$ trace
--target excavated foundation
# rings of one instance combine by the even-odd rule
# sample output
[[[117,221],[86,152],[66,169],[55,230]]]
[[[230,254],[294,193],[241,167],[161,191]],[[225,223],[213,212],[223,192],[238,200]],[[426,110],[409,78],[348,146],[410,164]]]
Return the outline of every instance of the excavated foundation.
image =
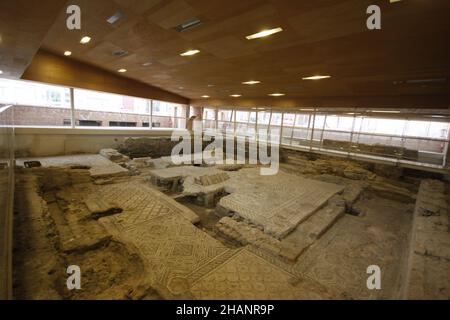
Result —
[[[309,159],[293,156],[281,165],[281,170],[276,176],[262,177],[255,166],[175,166],[167,159],[128,159],[111,152],[102,157],[95,155],[41,159],[42,167],[17,170],[17,191],[15,211],[14,290],[16,299],[302,299],[388,299],[409,296],[446,298],[448,287],[443,280],[438,293],[433,291],[437,279],[443,277],[448,266],[447,253],[427,238],[431,234],[418,231],[415,204],[421,180],[403,175],[390,178],[363,164],[342,160]],[[367,267],[376,264],[382,271],[382,290],[367,289]],[[67,268],[74,265],[79,266],[81,273],[81,290],[68,290],[66,283],[68,277]],[[439,216],[441,224],[448,220],[447,202],[442,200],[439,208],[427,208],[432,217]],[[422,194],[429,192],[425,187],[434,188],[441,199],[447,199],[447,185],[429,184],[420,188]],[[437,268],[433,278],[421,278],[421,295],[417,294],[420,271],[428,272],[429,268]],[[446,240],[447,236],[444,225],[439,238]],[[440,262],[431,265],[429,252]],[[120,165],[106,158],[112,154]],[[426,271],[417,267],[425,262]]]

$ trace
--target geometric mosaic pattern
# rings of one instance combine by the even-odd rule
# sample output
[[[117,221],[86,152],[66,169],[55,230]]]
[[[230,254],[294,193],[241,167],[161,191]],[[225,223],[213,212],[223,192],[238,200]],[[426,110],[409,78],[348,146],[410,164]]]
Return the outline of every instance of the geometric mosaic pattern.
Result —
[[[323,182],[296,177],[280,172],[276,175],[272,176],[260,176],[257,170],[248,169],[237,172],[227,184],[231,184],[231,188],[235,187],[237,191],[230,194],[222,198],[219,202],[221,206],[258,225],[264,227],[265,232],[272,235],[277,238],[282,238],[329,200],[328,199],[342,190],[342,186]],[[245,184],[250,184],[249,188]],[[266,196],[270,194],[270,199]]]
[[[152,276],[152,280],[162,284],[167,284],[170,279],[176,277],[183,277],[190,273],[220,254],[228,250],[225,246],[178,215],[172,214],[162,217],[156,218],[145,223],[141,223],[125,229],[122,235],[137,247],[142,257],[145,261]]]
[[[110,232],[118,236],[125,242],[133,244],[139,251],[147,266],[152,281],[166,285],[171,278],[184,276],[190,273],[218,255],[228,250],[224,245],[196,227],[183,217],[183,207],[170,198],[151,188],[137,183],[122,183],[102,187],[99,193],[106,201],[121,207],[124,211],[117,215],[105,217],[99,220]]]
[[[191,287],[191,291],[196,299],[209,299],[218,300],[233,299],[231,300],[242,299],[248,300],[255,299],[287,299],[291,300],[300,299],[313,299],[328,298],[332,297],[322,288],[309,282],[302,282],[298,285],[294,280],[292,275],[270,263],[246,249],[241,249],[229,259],[222,264],[192,283]]]
[[[165,195],[147,186],[134,182],[101,186],[99,192],[102,199],[123,209],[123,213],[98,219],[111,233],[116,235],[123,242],[134,245],[144,262],[149,279],[152,283],[164,286],[172,293],[190,293],[194,299],[241,299],[304,299],[332,297],[318,285],[313,282],[304,282],[300,285],[294,285],[289,282],[296,277],[246,249],[230,249],[195,226],[182,216],[184,207]]]
[[[111,204],[122,208],[125,212],[119,215],[111,217],[110,221],[114,223],[116,228],[120,230],[126,227],[138,225],[152,219],[169,214],[177,213],[185,216],[188,209],[161,193],[143,184],[134,182],[128,182],[102,186],[97,193],[102,199]]]

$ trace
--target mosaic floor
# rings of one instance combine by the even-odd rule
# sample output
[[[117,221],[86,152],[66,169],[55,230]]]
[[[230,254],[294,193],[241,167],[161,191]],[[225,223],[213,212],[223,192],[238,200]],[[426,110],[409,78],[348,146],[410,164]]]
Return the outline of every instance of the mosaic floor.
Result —
[[[171,199],[143,184],[129,183],[120,183],[102,187],[98,192],[104,199],[122,207],[124,210],[121,214],[102,218],[99,221],[122,241],[133,244],[140,252],[145,262],[153,283],[164,286],[174,295],[181,294],[190,297],[201,299],[262,299],[281,298],[292,299],[314,297],[332,297],[320,284],[296,276],[244,248],[240,249],[231,249],[194,226],[186,217],[187,209]],[[289,282],[302,284],[296,286]],[[308,290],[304,289],[307,283]],[[127,190],[126,195],[122,190]]]
[[[230,195],[224,197],[220,200],[219,205],[233,212],[238,212],[239,215],[255,224],[263,227],[265,232],[272,235],[277,238],[282,238],[295,228],[298,224],[306,219],[328,201],[328,199],[343,189],[342,187],[337,185],[293,176],[282,172],[272,176],[263,176],[259,175],[257,167],[252,169],[244,169],[234,174],[228,184],[228,190],[233,190]]]
[[[236,244],[199,225],[199,215],[162,192],[150,183],[150,174],[116,178],[101,184],[84,179],[73,179],[74,185],[57,188],[48,207],[61,205],[61,213],[66,219],[70,218],[70,228],[80,226],[89,235],[89,226],[98,223],[104,232],[97,228],[101,237],[107,234],[116,242],[134,249],[143,265],[142,277],[164,298],[201,299],[361,299],[392,298],[397,289],[401,271],[399,267],[406,251],[411,224],[413,204],[403,203],[374,196],[363,198],[358,206],[363,208],[362,216],[342,215],[295,260],[285,260],[269,242],[267,249],[258,244],[258,236],[249,244]],[[230,179],[223,183],[229,194],[221,198],[220,205],[230,208],[239,207],[239,214],[253,223],[247,236],[252,239],[252,228],[267,231],[280,238],[309,215],[328,207],[327,201],[341,191],[343,187],[280,172],[277,176],[261,177],[257,172],[257,167],[228,172]],[[95,156],[82,156],[54,159],[40,159],[44,166],[81,164],[86,165],[95,165],[105,161]],[[379,265],[382,269],[382,290],[372,291],[366,287],[368,265]],[[86,224],[90,214],[89,207],[112,207],[122,209],[119,213],[98,216]],[[68,168],[69,175],[89,176],[87,168],[84,173]],[[56,171],[48,171],[57,178],[61,175]],[[47,169],[35,171],[42,177]]]

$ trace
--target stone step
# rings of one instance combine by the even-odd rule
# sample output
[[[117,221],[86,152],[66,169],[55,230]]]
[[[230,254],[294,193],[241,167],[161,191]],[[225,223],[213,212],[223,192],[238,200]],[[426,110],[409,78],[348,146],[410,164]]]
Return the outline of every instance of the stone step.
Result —
[[[229,217],[222,218],[216,225],[216,230],[220,235],[244,245],[250,244],[270,254],[281,257],[290,261],[296,261],[299,256],[334,224],[345,212],[345,202],[341,197],[335,196],[329,202],[326,206],[312,214],[308,219],[298,225],[297,228],[283,239],[279,240],[263,232],[262,230],[243,221],[238,221]]]
[[[336,223],[337,220],[345,214],[345,201],[340,196],[336,196],[331,199],[327,205],[316,212],[306,220],[297,226],[295,230],[288,235],[281,241],[285,246],[296,248],[295,252],[298,256],[296,258],[319,238]]]
[[[450,262],[450,215],[447,201],[449,196],[442,181],[427,179],[422,181],[419,190],[415,207],[411,239],[409,251],[403,265],[405,276],[406,274],[405,284],[402,293],[402,298],[407,299],[449,299],[450,295],[450,282],[449,278]],[[437,288],[431,291],[430,288]]]
[[[269,254],[286,258],[290,260],[293,255],[291,252],[293,248],[288,248],[285,246],[278,240],[266,234],[261,230],[243,221],[238,221],[229,217],[223,217],[216,225],[216,232],[227,239],[231,240],[243,245],[252,245],[259,249],[264,251]]]

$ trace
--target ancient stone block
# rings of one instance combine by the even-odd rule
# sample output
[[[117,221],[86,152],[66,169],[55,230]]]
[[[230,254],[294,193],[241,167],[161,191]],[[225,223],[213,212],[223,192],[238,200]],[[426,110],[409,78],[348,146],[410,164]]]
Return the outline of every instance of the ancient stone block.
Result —
[[[224,173],[218,173],[220,174],[210,175],[204,175],[197,178],[196,177],[196,182],[204,186],[214,185],[215,184],[223,182],[229,179],[229,178],[228,174]]]
[[[116,150],[114,149],[109,148],[105,149],[101,149],[99,153],[101,155],[107,159],[112,161],[115,162],[121,162],[128,161],[129,159],[129,158],[120,153]]]
[[[93,195],[86,198],[84,202],[86,206],[91,213],[91,217],[94,219],[97,219],[101,217],[118,213],[122,212],[122,209],[115,205],[113,205],[109,203],[97,196]]]

